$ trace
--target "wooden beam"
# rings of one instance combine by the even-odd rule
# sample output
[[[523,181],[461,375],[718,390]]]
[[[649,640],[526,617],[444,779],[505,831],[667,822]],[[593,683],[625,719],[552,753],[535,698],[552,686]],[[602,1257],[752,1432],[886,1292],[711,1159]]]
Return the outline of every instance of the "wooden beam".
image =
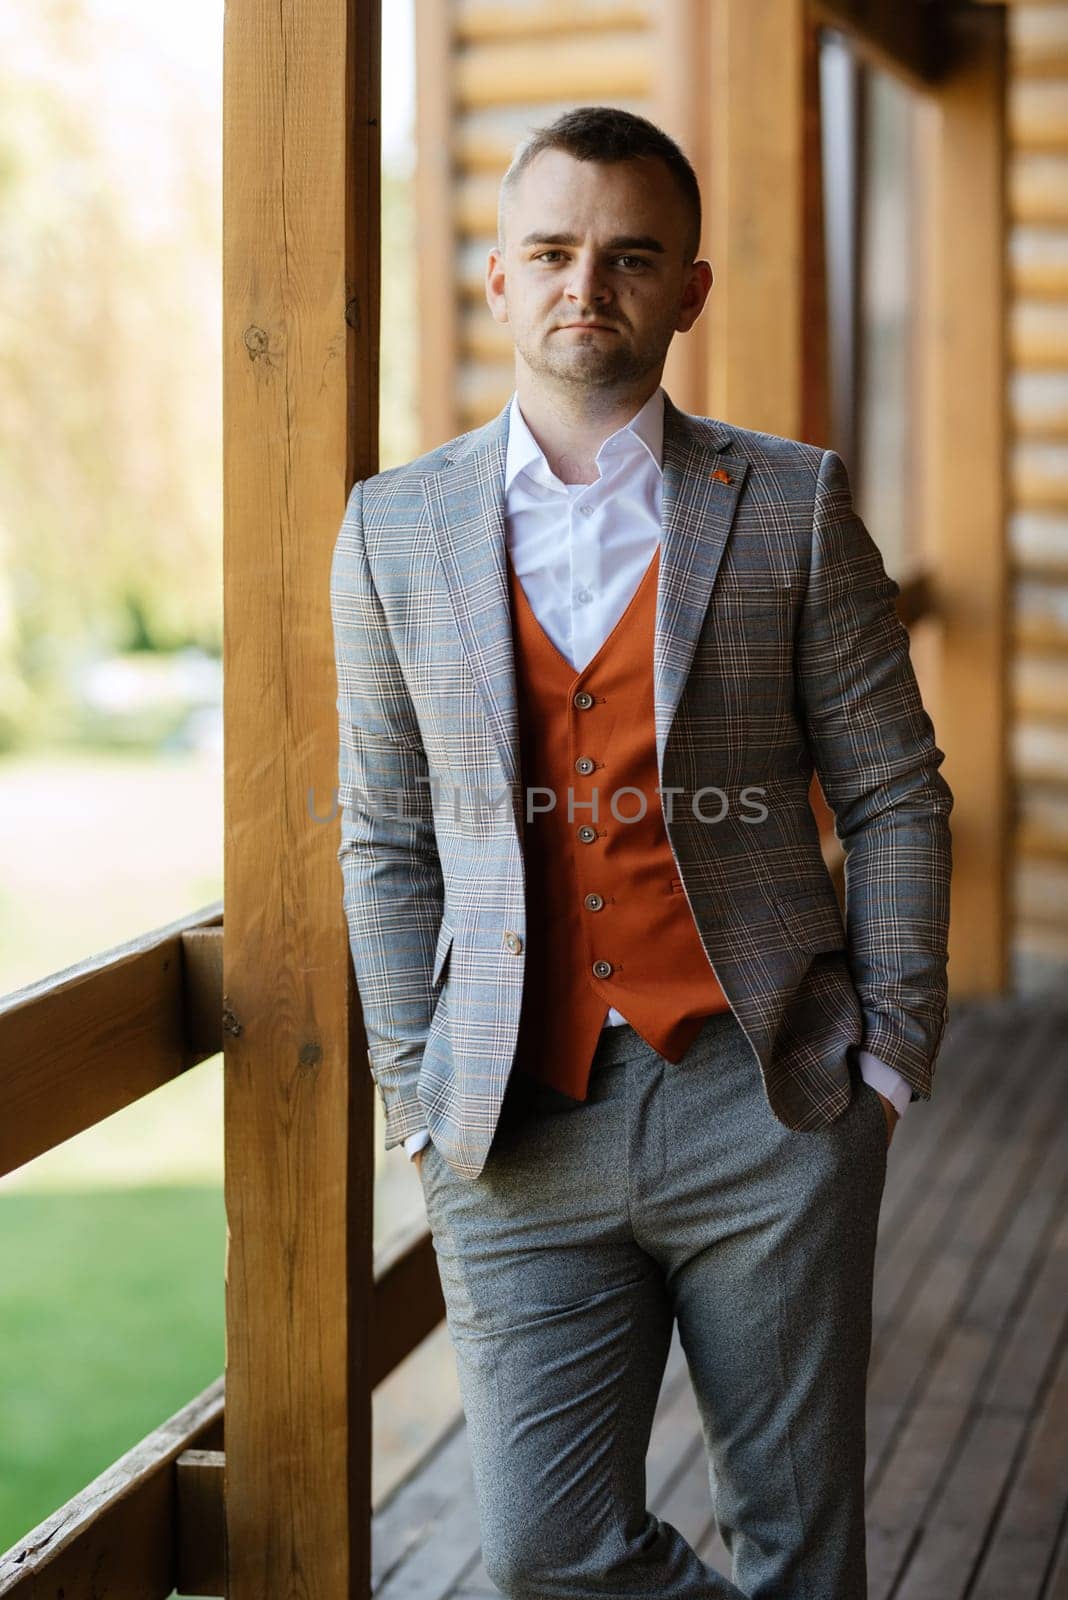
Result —
[[[215,974],[222,910],[219,902],[7,995],[0,1002],[0,1176],[16,1169],[146,1095],[221,1048],[221,987]]]
[[[372,1386],[376,1387],[443,1321],[445,1308],[433,1244],[424,1217],[412,1219],[375,1253],[373,1303],[371,1323],[370,1368]]]
[[[920,233],[927,245],[923,340],[928,491],[925,511],[941,625],[937,733],[946,757],[942,770],[955,795],[949,974],[953,996],[1001,993],[1008,983],[1009,841],[1008,659],[1006,517],[1005,199],[1004,14],[1000,9],[970,7],[954,19],[954,69],[924,105],[918,166],[926,175]]]
[[[288,1600],[296,1584],[305,1600],[352,1600],[370,1590],[370,1405],[368,1312],[371,1298],[374,1101],[350,960],[337,856],[338,830],[329,803],[337,784],[337,691],[329,600],[331,561],[351,483],[377,470],[380,195],[380,17],[378,0],[335,0],[271,7],[258,0],[227,0],[224,25],[224,645],[226,926],[223,985],[229,1026],[224,1039],[225,1198],[229,1230],[226,1313],[228,1595],[234,1600]]]
[[[846,33],[857,54],[869,64],[892,74],[914,88],[925,89],[941,81],[950,65],[949,40],[943,6],[918,0],[809,0],[813,21]]]
[[[137,1596],[139,1600],[167,1600],[180,1585],[176,1561],[178,1513],[176,1462],[189,1450],[221,1448],[224,1386],[222,1377],[104,1471],[80,1493],[0,1555],[0,1596],[5,1600],[42,1600],[45,1595],[71,1600],[96,1600],[102,1596]]]
[[[177,1568],[176,1587],[182,1596],[226,1597],[225,1453],[221,1450],[187,1450],[178,1457],[176,1465],[177,1525],[175,1539]]]
[[[229,1025],[223,1009],[223,959],[224,931],[221,915],[217,925],[189,928],[181,936],[182,965],[184,977],[186,1042],[191,1059],[199,1060],[219,1052],[222,1048],[223,1030]]]

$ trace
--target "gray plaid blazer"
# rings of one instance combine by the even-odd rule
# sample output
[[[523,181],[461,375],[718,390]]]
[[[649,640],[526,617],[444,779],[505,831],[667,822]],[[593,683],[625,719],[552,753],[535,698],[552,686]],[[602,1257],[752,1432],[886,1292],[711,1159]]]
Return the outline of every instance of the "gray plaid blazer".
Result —
[[[843,1113],[854,1089],[849,1054],[862,1045],[900,1073],[925,1100],[946,1022],[951,796],[893,602],[899,590],[853,505],[845,465],[835,452],[683,412],[665,399],[662,528],[652,661],[659,784],[676,791],[665,826],[689,907],[717,977],[758,1058],[770,1111],[793,1130],[821,1129]],[[344,902],[372,1072],[384,1105],[386,1150],[422,1126],[460,1176],[476,1179],[486,1160],[513,1059],[524,974],[525,898],[516,690],[505,554],[503,498],[508,405],[495,418],[416,459],[353,485],[332,560],[331,603],[338,680],[340,849]],[[815,768],[846,855],[845,919],[826,868],[807,791]],[[693,796],[708,785],[724,793],[711,802]]]

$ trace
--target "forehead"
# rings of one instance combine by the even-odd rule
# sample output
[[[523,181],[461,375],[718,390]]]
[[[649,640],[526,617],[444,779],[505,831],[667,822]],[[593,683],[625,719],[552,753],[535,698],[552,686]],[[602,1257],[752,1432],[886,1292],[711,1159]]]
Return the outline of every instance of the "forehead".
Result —
[[[552,149],[540,152],[523,174],[511,199],[511,214],[521,234],[531,227],[576,232],[646,231],[665,240],[683,228],[682,208],[674,179],[665,164],[658,157],[609,163],[579,160],[564,151]]]

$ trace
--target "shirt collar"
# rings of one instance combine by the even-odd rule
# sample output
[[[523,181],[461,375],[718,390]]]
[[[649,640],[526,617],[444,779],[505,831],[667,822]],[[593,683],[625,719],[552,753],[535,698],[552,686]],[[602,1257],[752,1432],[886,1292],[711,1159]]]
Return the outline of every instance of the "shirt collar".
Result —
[[[636,415],[605,439],[597,452],[596,463],[601,464],[602,454],[616,452],[623,456],[648,454],[662,476],[664,413],[664,389],[659,385]],[[543,481],[548,481],[551,471],[541,448],[531,432],[519,407],[517,392],[513,391],[509,412],[509,424],[504,488],[507,493],[518,474],[531,467]]]

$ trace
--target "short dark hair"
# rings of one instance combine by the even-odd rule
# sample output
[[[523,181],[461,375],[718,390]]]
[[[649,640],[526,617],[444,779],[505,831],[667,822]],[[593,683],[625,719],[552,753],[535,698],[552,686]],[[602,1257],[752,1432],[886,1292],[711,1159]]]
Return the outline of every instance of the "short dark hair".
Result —
[[[696,259],[700,243],[702,213],[699,186],[693,167],[679,146],[655,124],[641,116],[619,108],[606,106],[582,106],[564,113],[547,126],[537,128],[519,145],[500,183],[498,203],[498,245],[504,247],[504,210],[522,175],[538,154],[547,149],[560,149],[579,160],[609,163],[659,157],[673,174],[690,221],[684,245],[687,264]]]

